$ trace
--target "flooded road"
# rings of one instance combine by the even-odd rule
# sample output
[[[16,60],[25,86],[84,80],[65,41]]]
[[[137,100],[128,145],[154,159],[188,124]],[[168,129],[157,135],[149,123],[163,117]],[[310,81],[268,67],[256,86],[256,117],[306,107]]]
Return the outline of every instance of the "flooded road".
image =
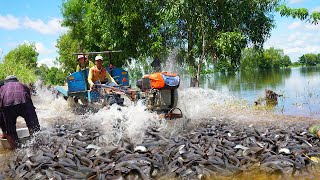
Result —
[[[44,132],[49,131],[57,132],[61,130],[61,125],[67,125],[78,128],[82,135],[89,132],[83,130],[93,127],[98,127],[100,135],[98,139],[100,145],[111,146],[116,146],[122,143],[121,138],[135,145],[140,144],[145,142],[146,131],[155,126],[168,140],[178,138],[187,130],[192,133],[186,137],[192,136],[194,130],[201,128],[203,123],[217,123],[217,128],[222,124],[231,120],[239,124],[239,129],[246,128],[242,133],[251,132],[250,127],[255,127],[260,129],[261,134],[267,133],[269,125],[276,125],[276,128],[280,128],[286,133],[290,133],[293,131],[285,128],[289,126],[295,126],[298,122],[302,122],[305,127],[316,122],[316,120],[304,117],[286,116],[278,115],[266,110],[257,110],[248,106],[240,100],[234,97],[226,95],[214,90],[206,90],[198,88],[187,88],[179,90],[179,99],[178,106],[184,114],[184,118],[173,121],[166,121],[160,118],[157,114],[153,113],[147,112],[142,104],[130,105],[127,107],[121,107],[121,111],[118,106],[113,106],[109,109],[102,109],[98,112],[94,114],[79,115],[67,108],[67,102],[62,99],[54,99],[50,91],[40,90],[38,96],[34,96],[34,101],[41,126]],[[12,155],[10,151],[2,150],[0,155],[2,167]],[[237,176],[239,179],[253,177],[264,179],[269,175],[256,177],[258,175],[248,172]],[[237,128],[231,122],[230,126],[233,130],[224,131],[217,137],[224,137],[228,138]],[[23,119],[19,119],[18,127],[24,127]],[[270,138],[275,138],[270,128]],[[302,132],[307,130],[302,130],[296,129]],[[184,146],[178,147],[182,150]],[[53,138],[48,135],[48,139]],[[264,130],[263,126],[267,127]]]

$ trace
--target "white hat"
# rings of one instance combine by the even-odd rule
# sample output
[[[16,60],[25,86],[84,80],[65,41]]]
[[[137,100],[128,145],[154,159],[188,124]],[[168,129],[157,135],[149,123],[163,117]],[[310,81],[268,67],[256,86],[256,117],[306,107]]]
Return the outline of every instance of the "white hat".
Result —
[[[87,59],[86,58],[86,56],[81,54],[80,53],[77,57],[77,60],[81,58]]]
[[[103,61],[103,57],[99,55],[98,54],[95,58],[95,60],[99,60]]]

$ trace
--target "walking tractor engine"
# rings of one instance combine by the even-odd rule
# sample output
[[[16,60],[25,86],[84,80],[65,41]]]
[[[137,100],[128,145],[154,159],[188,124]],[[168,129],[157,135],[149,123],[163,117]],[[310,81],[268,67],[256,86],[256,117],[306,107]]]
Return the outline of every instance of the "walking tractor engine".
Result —
[[[178,97],[178,92],[177,90],[180,84],[180,79],[179,75],[171,73],[165,72],[159,72],[150,74],[143,76],[143,78],[138,80],[137,83],[138,88],[141,90],[140,94],[140,98],[145,100],[145,104],[148,110],[155,111],[161,114],[165,114],[165,118],[171,119],[178,118],[182,118],[182,111],[177,107]]]

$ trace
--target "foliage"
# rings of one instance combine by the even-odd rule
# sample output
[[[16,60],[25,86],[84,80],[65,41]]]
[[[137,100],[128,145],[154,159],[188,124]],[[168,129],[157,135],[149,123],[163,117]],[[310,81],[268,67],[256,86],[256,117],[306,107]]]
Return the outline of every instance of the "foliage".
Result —
[[[240,65],[241,52],[245,47],[247,43],[246,40],[245,36],[238,32],[228,32],[224,33],[219,34],[217,39],[214,44],[217,49],[218,58],[219,60],[217,64],[217,66],[221,65],[222,67],[218,69],[222,70],[225,70],[230,72],[234,72],[237,71]]]
[[[75,39],[79,40],[80,46],[89,51],[122,50],[122,53],[114,54],[112,56],[114,65],[121,66],[129,57],[136,58],[147,54],[152,55],[161,55],[160,51],[165,53],[164,46],[165,48],[164,39],[162,39],[160,30],[153,26],[154,22],[160,19],[156,13],[159,11],[160,6],[158,1],[147,1],[143,0],[131,1],[121,1],[93,0],[91,1],[71,0],[63,3],[62,12],[64,19],[63,24],[71,28],[71,33]]]
[[[185,0],[180,1],[170,0],[166,0],[165,5],[160,12],[163,16],[163,21],[169,23],[165,24],[167,31],[168,39],[175,40],[174,45],[182,48],[186,48],[186,61],[191,68],[190,72],[194,72],[190,75],[195,78],[196,78],[195,72],[201,70],[199,64],[202,64],[204,57],[215,53],[216,50],[215,43],[220,33],[240,33],[246,38],[246,42],[261,47],[265,40],[270,34],[273,24],[273,17],[269,14],[277,4],[278,0],[240,1],[207,1]],[[220,58],[218,66],[228,67],[230,63],[233,67],[225,68],[234,71],[238,69],[237,63],[240,55],[236,56],[227,54],[221,54],[218,56],[226,58]],[[235,47],[231,47],[228,49],[239,48],[238,43]],[[232,53],[237,52],[237,50],[233,50]],[[195,60],[199,58],[199,62]]]
[[[263,54],[261,50],[253,48],[245,48],[242,52],[241,61],[241,65],[240,67],[241,71],[249,71],[253,70],[258,69],[258,63],[259,59],[263,59]]]
[[[201,65],[208,56],[215,53],[215,43],[221,33],[229,33],[241,34],[246,40],[246,44],[251,43],[257,47],[261,47],[273,28],[273,17],[271,13],[279,0],[259,0],[253,1],[249,0],[239,1],[208,1],[184,0],[178,1],[172,0],[156,1],[138,0],[134,1],[96,0],[87,1],[83,0],[71,0],[64,1],[61,10],[64,18],[63,24],[71,29],[71,37],[78,41],[81,47],[89,51],[114,50],[123,50],[123,53],[113,55],[115,65],[120,66],[130,57],[137,59],[141,57],[156,57],[165,58],[168,52],[176,47],[185,52],[185,58],[180,58],[189,64],[192,77],[196,77],[195,73],[201,71]],[[229,47],[230,51],[225,51],[224,53],[230,52],[233,54],[219,54],[227,58],[221,59],[220,63],[230,66],[228,69],[237,70],[239,65],[240,53],[239,49],[244,46],[233,43],[234,47]]]
[[[25,43],[21,45],[20,45],[16,48],[12,50],[6,55],[5,54],[3,63],[5,64],[11,62],[13,62],[17,64],[22,64],[29,68],[30,68],[34,69],[37,65],[37,60],[38,54],[36,50],[35,44],[33,43],[31,44]]]
[[[292,67],[297,67],[301,66],[300,62],[298,61],[294,62],[293,62],[291,66]]]
[[[71,32],[68,32],[68,33],[61,36],[59,38],[57,42],[56,46],[58,49],[59,57],[57,60],[61,66],[61,67],[66,73],[70,73],[75,72],[77,64],[76,56],[71,53],[75,53],[79,51],[79,41],[76,39],[72,38]]]
[[[318,24],[318,22],[320,19],[320,12],[315,12],[309,13],[309,11],[305,8],[289,8],[286,4],[282,4],[282,5],[277,7],[275,10],[279,12],[281,16],[286,16],[286,17],[290,16],[294,18],[297,18],[301,20],[305,20],[313,24]]]
[[[242,66],[241,65],[241,70],[252,70],[256,69],[263,70],[278,69],[287,67],[291,65],[292,64],[289,56],[285,55],[282,49],[276,49],[272,47],[270,48],[262,51],[254,48],[248,48],[244,50],[242,54],[243,56],[241,60]]]
[[[313,66],[317,65],[317,64],[320,60],[319,61],[319,57],[318,55],[309,53],[310,54],[305,54],[300,57],[299,58],[299,63],[302,65],[309,66]]]
[[[31,82],[35,82],[37,78],[35,74],[35,69],[37,65],[37,60],[38,54],[36,51],[35,45],[34,44],[30,44],[25,43],[21,45],[20,45],[14,49],[4,56],[3,64],[2,62],[0,65],[0,81],[2,78],[2,80],[9,75],[13,75],[17,76],[20,81],[21,82],[27,84]]]
[[[46,65],[41,65],[41,66],[37,68],[36,73],[40,78],[44,84],[62,85],[63,85],[67,76],[67,75],[60,67],[59,69],[55,67],[48,68]]]

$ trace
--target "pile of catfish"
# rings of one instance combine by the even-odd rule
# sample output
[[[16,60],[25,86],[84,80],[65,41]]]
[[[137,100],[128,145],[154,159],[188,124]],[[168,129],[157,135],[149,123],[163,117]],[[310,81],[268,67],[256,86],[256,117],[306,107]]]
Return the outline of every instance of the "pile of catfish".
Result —
[[[170,178],[185,179],[205,179],[219,176],[234,177],[240,174],[253,171],[279,175],[285,177],[297,177],[307,174],[315,169],[320,160],[320,147],[319,139],[308,132],[309,123],[289,123],[285,125],[268,124],[264,125],[257,125],[241,124],[230,121],[212,121],[195,127],[186,129],[170,137],[165,133],[154,126],[145,132],[145,137],[142,143],[135,144],[126,139],[121,140],[117,145],[102,146],[99,142],[99,137],[104,133],[97,127],[87,127],[69,124],[55,125],[52,131],[36,135],[36,140],[24,148],[18,149],[10,159],[4,173],[8,178],[27,179],[147,179],[166,179]]]

